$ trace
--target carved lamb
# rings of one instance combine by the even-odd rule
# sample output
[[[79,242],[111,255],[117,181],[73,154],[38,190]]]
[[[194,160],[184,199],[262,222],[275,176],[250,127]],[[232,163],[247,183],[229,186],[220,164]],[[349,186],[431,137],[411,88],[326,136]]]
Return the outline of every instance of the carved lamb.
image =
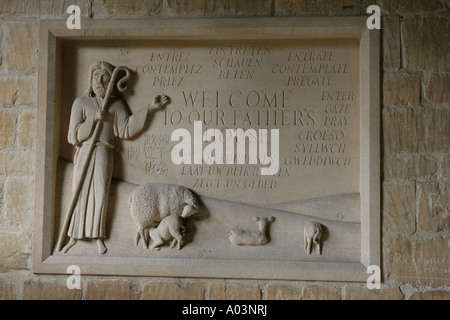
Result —
[[[166,241],[173,239],[170,247],[174,248],[177,243],[177,249],[180,250],[182,245],[182,240],[184,236],[185,231],[184,222],[183,218],[177,214],[173,214],[164,218],[158,226],[157,228],[150,228],[149,234],[153,242],[150,248],[155,251],[160,250],[160,246]]]
[[[312,248],[314,246],[316,250],[316,252],[319,256],[321,253],[321,242],[322,230],[322,226],[320,223],[313,221],[307,221],[309,222],[305,222],[304,229],[304,245],[305,249],[308,254],[311,254]]]
[[[275,219],[275,217],[269,217],[271,218],[263,217],[264,218],[255,217],[255,219],[259,224],[259,230],[251,230],[245,229],[241,227],[236,227],[230,232],[229,239],[233,244],[238,245],[258,246],[266,244],[268,242],[267,231],[266,227],[268,222],[273,222]]]
[[[165,218],[173,214],[177,214],[184,218],[188,217],[198,212],[199,205],[196,196],[188,189],[182,186],[171,184],[147,184],[136,187],[130,194],[129,199],[130,213],[136,224],[137,228],[137,232],[134,245],[138,245],[140,238],[143,238],[145,248],[148,248],[148,240],[145,230],[161,221]]]

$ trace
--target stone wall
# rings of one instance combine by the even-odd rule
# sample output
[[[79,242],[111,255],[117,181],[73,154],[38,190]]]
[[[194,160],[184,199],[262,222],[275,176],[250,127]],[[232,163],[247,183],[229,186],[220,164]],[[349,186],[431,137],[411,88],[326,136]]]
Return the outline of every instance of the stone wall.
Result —
[[[450,184],[450,0],[378,0],[162,0],[45,0],[39,1],[17,0],[0,0],[0,152],[0,299],[314,299],[450,299],[450,247],[449,232]],[[83,19],[205,17],[238,17],[339,16],[366,15],[366,7],[376,3],[382,10],[382,176],[382,286],[380,290],[368,290],[365,284],[330,282],[182,279],[131,277],[127,278],[86,276],[82,278],[82,290],[69,290],[66,285],[67,276],[38,276],[31,272],[32,240],[36,136],[38,29],[39,19],[67,19],[66,8],[72,4],[80,6]]]

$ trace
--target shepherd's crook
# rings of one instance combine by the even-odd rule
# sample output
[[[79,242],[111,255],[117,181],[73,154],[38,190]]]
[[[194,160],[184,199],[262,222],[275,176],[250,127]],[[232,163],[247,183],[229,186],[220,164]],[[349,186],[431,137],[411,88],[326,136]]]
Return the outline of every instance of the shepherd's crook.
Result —
[[[96,141],[100,132],[102,122],[97,120],[95,127],[89,147],[87,156],[80,175],[77,181],[76,188],[74,189],[71,202],[65,218],[63,226],[59,235],[58,241],[56,247],[57,251],[61,251],[63,242],[69,226],[69,224],[73,214],[73,211],[77,202],[78,198],[89,164],[91,160],[92,154],[95,147]],[[101,107],[101,112],[106,111],[107,105],[112,92],[119,72],[121,71],[125,71],[126,75],[117,82],[117,88],[120,92],[124,92],[128,87],[122,85],[130,78],[130,72],[125,66],[120,66],[115,68],[111,76],[111,79],[108,85],[105,97],[103,103]]]

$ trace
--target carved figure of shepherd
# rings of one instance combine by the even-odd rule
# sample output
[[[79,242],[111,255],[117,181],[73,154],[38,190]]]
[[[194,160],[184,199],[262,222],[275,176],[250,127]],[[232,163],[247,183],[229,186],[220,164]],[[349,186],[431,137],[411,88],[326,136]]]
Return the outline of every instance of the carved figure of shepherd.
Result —
[[[76,99],[72,105],[68,135],[68,142],[76,147],[76,153],[74,157],[73,190],[73,197],[57,245],[57,249],[61,250],[63,240],[66,235],[71,239],[62,250],[65,254],[79,239],[96,239],[99,253],[104,254],[107,249],[103,241],[106,237],[105,227],[109,190],[113,170],[115,139],[131,139],[143,131],[148,114],[152,111],[163,107],[169,103],[169,98],[164,95],[156,97],[152,104],[132,114],[124,101],[116,95],[116,82],[118,91],[124,92],[126,88],[122,84],[130,78],[130,71],[124,67],[115,67],[107,62],[102,61],[91,65],[89,72],[89,86],[85,95]],[[127,74],[117,82],[119,72]]]

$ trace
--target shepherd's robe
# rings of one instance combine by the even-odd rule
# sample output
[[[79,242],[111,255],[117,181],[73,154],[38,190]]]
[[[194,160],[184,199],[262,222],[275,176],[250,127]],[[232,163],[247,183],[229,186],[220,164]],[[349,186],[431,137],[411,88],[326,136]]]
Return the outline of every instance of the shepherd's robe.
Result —
[[[94,119],[100,107],[94,98],[84,96],[76,99],[72,107],[68,135],[68,142],[76,147],[76,151],[74,159],[73,193],[80,182],[82,184],[70,222],[67,235],[73,239],[94,238],[106,238],[105,226],[109,191],[113,171],[115,139],[131,139],[143,130],[147,116],[147,109],[145,108],[131,115],[127,105],[119,98],[110,99],[107,109],[108,113],[105,119],[95,123]],[[87,160],[89,147],[92,142],[95,125],[100,125],[100,129],[91,158]],[[85,176],[81,176],[86,162],[88,167]]]

